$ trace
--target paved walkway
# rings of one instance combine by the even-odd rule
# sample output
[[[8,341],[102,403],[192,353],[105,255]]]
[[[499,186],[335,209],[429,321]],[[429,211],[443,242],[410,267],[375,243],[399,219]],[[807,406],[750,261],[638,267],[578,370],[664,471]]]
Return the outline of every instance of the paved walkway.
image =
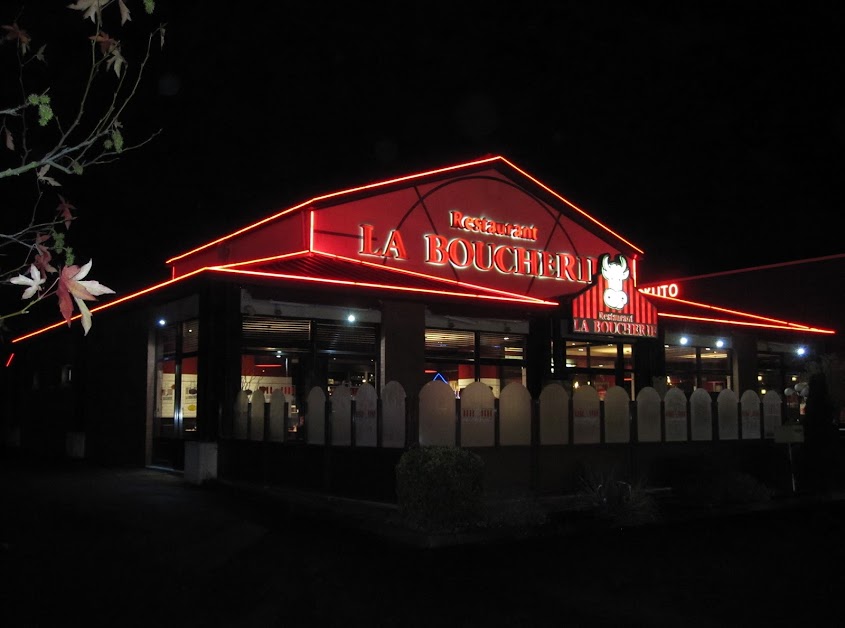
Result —
[[[421,626],[666,626],[843,625],[840,602],[843,579],[845,504],[837,493],[828,499],[803,498],[760,507],[698,515],[638,528],[582,530],[577,534],[521,539],[486,538],[482,543],[428,545],[390,534],[373,510],[385,506],[289,493],[285,497],[223,485],[198,487],[187,485],[180,475],[145,469],[102,469],[79,463],[43,467],[4,457],[0,463],[0,576],[2,627],[101,626]]]

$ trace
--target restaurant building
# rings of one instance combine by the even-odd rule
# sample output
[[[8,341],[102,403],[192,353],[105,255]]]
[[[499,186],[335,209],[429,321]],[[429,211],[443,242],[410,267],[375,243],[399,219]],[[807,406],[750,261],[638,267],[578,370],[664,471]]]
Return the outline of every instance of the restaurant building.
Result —
[[[741,286],[697,297],[693,280],[643,281],[644,250],[504,157],[489,157],[322,195],[284,209],[168,260],[171,279],[93,307],[95,324],[88,336],[62,322],[15,337],[6,360],[5,442],[47,454],[81,456],[104,462],[181,469],[191,482],[220,477],[390,499],[393,489],[393,469],[403,450],[421,443],[469,447],[484,455],[491,484],[547,491],[572,490],[576,474],[591,466],[619,466],[662,482],[660,460],[722,456],[766,465],[775,452],[775,428],[800,401],[782,394],[806,369],[799,348],[818,355],[835,336],[833,329],[764,314],[772,299],[755,300],[754,314],[745,308]],[[712,417],[713,429],[697,427],[698,400],[706,392],[706,417],[733,405],[734,418]],[[682,413],[666,415],[682,392]],[[757,405],[742,396],[746,390],[756,393]],[[757,411],[757,423],[745,420]]]

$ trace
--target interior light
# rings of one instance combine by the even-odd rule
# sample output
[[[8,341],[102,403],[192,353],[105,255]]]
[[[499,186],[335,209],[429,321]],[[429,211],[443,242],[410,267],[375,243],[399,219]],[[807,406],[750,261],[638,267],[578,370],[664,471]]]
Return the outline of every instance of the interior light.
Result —
[[[685,345],[689,342],[688,338],[684,336],[685,337],[681,337],[679,342],[680,342],[681,345]]]
[[[161,326],[165,326],[166,324],[166,323],[165,319],[159,319],[158,321],[158,325]]]
[[[804,347],[799,347],[796,351],[797,355],[801,356],[805,355],[806,351],[806,348]]]
[[[349,314],[347,317],[347,321],[350,322],[350,323],[355,322],[356,318],[354,314]]]
[[[719,339],[716,341],[716,345],[719,349],[720,348],[724,347],[725,342],[721,339]]]

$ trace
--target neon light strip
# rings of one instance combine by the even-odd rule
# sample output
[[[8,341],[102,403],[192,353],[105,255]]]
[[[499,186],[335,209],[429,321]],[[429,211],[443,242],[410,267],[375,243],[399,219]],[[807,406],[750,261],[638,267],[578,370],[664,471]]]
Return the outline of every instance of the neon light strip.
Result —
[[[275,255],[263,258],[258,258],[250,260],[219,265],[216,267],[234,268],[242,266],[247,266],[265,263],[283,261],[295,259],[305,258],[310,256],[313,252],[303,248],[302,250],[294,252]]]
[[[428,176],[488,163],[502,159],[498,157],[490,157],[484,159],[423,172],[347,189],[315,197],[285,210],[279,212],[227,235],[175,257],[165,261],[169,264],[178,260],[244,233],[294,211],[315,203],[329,199],[362,191],[373,189]]]
[[[385,289],[398,291],[446,296],[453,296],[470,299],[513,302],[556,306],[560,304],[550,301],[544,301],[529,297],[517,296],[511,297],[488,295],[477,295],[451,291],[419,288],[410,288],[405,286],[366,282],[315,277],[305,277],[297,275],[259,271],[250,271],[219,266],[209,268],[211,271],[267,278],[290,279],[305,282],[373,288],[381,290]]]
[[[676,279],[663,280],[653,283],[649,283],[646,287],[653,287],[665,284],[682,282],[699,279],[711,278],[743,273],[797,265],[828,261],[845,258],[845,254],[836,254],[832,255],[806,259],[744,268],[699,275],[683,277]]]
[[[452,286],[464,287],[512,298],[534,302],[540,304],[551,304],[552,302],[511,292],[440,277],[403,269],[399,269],[355,258],[350,258],[334,254],[314,250],[310,255],[323,257],[346,263],[372,268],[376,270],[400,274],[446,284]],[[213,268],[218,269],[241,270],[250,266],[269,261],[276,261],[291,254],[287,255],[222,265]],[[303,257],[302,253],[296,253],[297,258]],[[336,281],[330,278],[322,278],[328,281]],[[256,272],[274,272],[272,271],[252,271]]]
[[[532,176],[503,157],[498,155],[469,162],[399,177],[318,196],[276,213],[236,231],[169,259],[165,263],[169,264],[247,232],[290,213],[316,203],[330,199],[363,191],[376,189],[394,184],[485,164],[500,161],[507,164],[512,168],[566,204],[592,222],[642,254],[643,250],[636,246]],[[310,229],[313,236],[313,221]]]
[[[89,309],[92,314],[128,301],[159,289],[173,284],[192,276],[207,270],[207,268],[201,268],[179,277],[149,287],[131,294],[98,306]],[[62,326],[68,324],[64,319],[56,323],[44,327],[19,337],[12,339],[10,343],[16,343],[27,339],[45,332]],[[81,318],[81,314],[77,314],[71,317],[72,322]]]
[[[8,368],[11,364],[13,360],[15,355],[14,353],[10,353],[10,354],[5,364],[5,367]]]
[[[753,322],[711,318],[674,314],[658,312],[658,316],[668,318],[688,320],[748,327],[778,329],[798,332],[828,334],[835,334],[835,331],[808,327],[803,328],[787,325],[768,324]]]
[[[644,293],[647,297],[661,299],[676,303],[688,305],[705,309],[737,315],[786,326],[793,328],[807,330],[816,329],[806,325],[763,316],[750,313],[697,302],[680,299],[672,297]],[[828,333],[836,333],[832,331]]]
[[[408,270],[388,267],[363,260],[332,254],[321,252],[315,252],[316,254],[346,262],[359,264],[364,266],[419,278],[441,282],[449,285],[465,287],[501,295],[511,298],[514,297],[539,303],[552,303],[541,299],[507,291],[449,279]]]
[[[575,210],[595,224],[614,236],[641,254],[644,254],[644,251],[632,243],[615,232],[607,226],[597,220],[580,208],[572,203],[544,184],[503,157],[498,157],[504,162],[527,178]]]

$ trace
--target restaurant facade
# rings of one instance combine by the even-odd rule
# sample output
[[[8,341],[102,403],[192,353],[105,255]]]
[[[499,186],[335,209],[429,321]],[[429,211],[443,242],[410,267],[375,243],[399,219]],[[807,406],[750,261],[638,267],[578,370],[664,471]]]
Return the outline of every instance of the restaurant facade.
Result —
[[[88,336],[62,322],[16,337],[6,358],[5,443],[39,452],[183,471],[190,482],[224,478],[389,499],[393,496],[393,470],[402,452],[416,445],[437,444],[470,448],[483,455],[491,487],[548,492],[571,491],[585,469],[609,469],[663,483],[678,461],[725,461],[765,475],[782,459],[777,426],[800,413],[801,397],[783,394],[805,375],[807,357],[824,353],[836,330],[766,314],[766,299],[751,314],[737,285],[697,298],[694,281],[643,281],[644,251],[504,157],[494,156],[321,195],[304,201],[168,260],[170,279],[93,307],[95,324]]]

